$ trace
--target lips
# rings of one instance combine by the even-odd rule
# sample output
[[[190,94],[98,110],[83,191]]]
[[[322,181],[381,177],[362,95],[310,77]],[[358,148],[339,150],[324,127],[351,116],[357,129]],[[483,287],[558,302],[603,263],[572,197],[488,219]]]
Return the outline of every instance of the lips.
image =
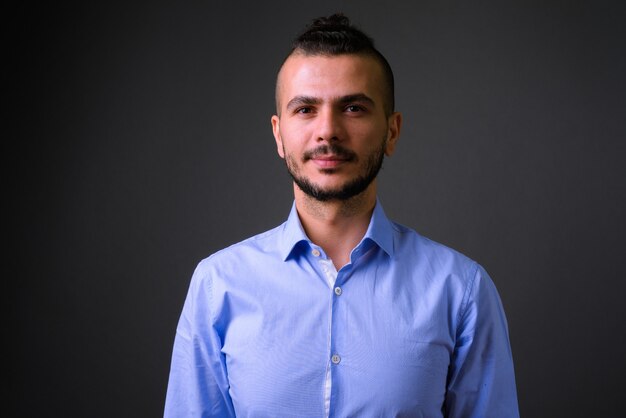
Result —
[[[336,167],[343,163],[350,161],[349,157],[334,155],[319,155],[321,156],[316,156],[311,159],[315,164],[323,168],[331,168]]]
[[[330,146],[324,145],[313,150],[305,152],[303,158],[304,162],[312,159],[317,165],[328,166],[338,165],[342,163],[352,161],[356,159],[356,154],[349,150],[335,144]]]
[[[319,156],[316,156],[311,159],[317,160],[326,161],[348,161],[349,159],[348,157],[335,155],[323,155]]]

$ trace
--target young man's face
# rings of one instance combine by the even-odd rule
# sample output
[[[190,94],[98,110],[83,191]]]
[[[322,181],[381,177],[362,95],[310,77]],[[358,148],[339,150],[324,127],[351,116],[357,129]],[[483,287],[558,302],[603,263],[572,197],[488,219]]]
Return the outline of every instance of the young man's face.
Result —
[[[286,162],[289,171],[299,189],[319,200],[345,200],[372,187],[385,155],[392,155],[399,134],[401,119],[400,114],[394,113],[389,116],[385,115],[385,82],[380,65],[373,57],[359,55],[311,56],[295,53],[288,58],[282,68],[278,77],[277,96],[278,116],[272,116],[273,133],[276,140],[278,153]]]

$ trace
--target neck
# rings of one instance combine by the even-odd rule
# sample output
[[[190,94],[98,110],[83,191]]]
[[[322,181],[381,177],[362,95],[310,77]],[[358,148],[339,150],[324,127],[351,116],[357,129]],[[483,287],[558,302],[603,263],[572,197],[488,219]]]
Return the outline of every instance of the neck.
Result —
[[[316,244],[323,248],[325,252],[332,260],[337,270],[349,262],[350,252],[360,242],[368,228],[376,201],[376,186],[374,181],[364,192],[345,201],[334,200],[330,201],[319,201],[305,194],[294,184],[296,207],[300,220],[308,237]]]

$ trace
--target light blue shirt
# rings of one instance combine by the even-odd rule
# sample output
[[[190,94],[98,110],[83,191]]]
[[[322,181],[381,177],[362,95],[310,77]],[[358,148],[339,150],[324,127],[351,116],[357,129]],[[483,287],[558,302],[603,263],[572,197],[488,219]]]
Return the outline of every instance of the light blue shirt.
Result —
[[[225,249],[200,262],[193,276],[176,333],[165,407],[165,417],[407,417],[510,418],[519,417],[513,366],[506,320],[496,288],[484,269],[472,260],[405,227],[389,221],[378,201],[366,234],[351,253],[349,263],[336,272],[336,280],[329,282],[328,259],[323,249],[307,239],[294,206],[287,221],[280,226]]]

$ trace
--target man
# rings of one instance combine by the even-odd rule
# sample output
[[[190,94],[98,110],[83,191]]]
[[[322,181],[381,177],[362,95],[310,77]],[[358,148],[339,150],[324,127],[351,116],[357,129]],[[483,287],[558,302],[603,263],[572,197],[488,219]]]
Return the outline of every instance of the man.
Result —
[[[518,417],[514,375],[506,321],[496,289],[484,269],[466,257],[387,219],[376,195],[376,177],[385,155],[392,156],[400,133],[402,116],[393,110],[393,76],[387,62],[366,35],[352,26],[343,14],[317,19],[297,38],[278,75],[276,89],[277,114],[270,119],[278,151],[293,179],[295,200],[289,219],[281,226],[227,248],[200,262],[194,274],[177,330],[165,409],[165,416],[266,417]]]

